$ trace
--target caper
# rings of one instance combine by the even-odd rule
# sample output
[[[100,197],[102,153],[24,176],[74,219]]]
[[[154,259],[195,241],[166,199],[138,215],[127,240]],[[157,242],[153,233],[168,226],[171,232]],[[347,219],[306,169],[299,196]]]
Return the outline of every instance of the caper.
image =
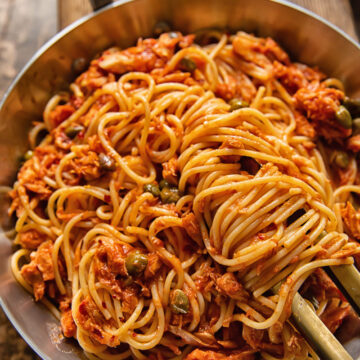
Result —
[[[133,251],[135,252],[132,252],[126,257],[125,262],[126,267],[127,271],[130,275],[137,275],[143,272],[148,264],[148,260],[147,255],[143,254],[138,251]]]
[[[352,126],[352,118],[350,113],[347,109],[346,107],[341,105],[336,112],[335,115],[337,122],[343,127],[347,129],[350,129]]]
[[[320,240],[326,236],[327,235],[327,231],[325,230],[324,230],[319,234],[318,239],[319,240]]]
[[[117,168],[116,167],[114,160],[109,156],[103,153],[100,153],[98,156],[99,160],[100,168],[105,171],[113,171]]]
[[[352,128],[353,126],[353,135],[357,135],[360,134],[360,117],[353,119]]]
[[[161,199],[162,202],[166,204],[171,203],[176,203],[180,198],[181,197],[180,192],[177,188],[170,188],[164,187],[161,191],[160,195]]]
[[[234,98],[229,101],[230,109],[231,112],[242,108],[249,107],[249,103],[241,99],[235,98]]]
[[[187,57],[185,57],[181,59],[180,64],[180,69],[183,71],[189,72],[193,72],[197,67],[196,63],[191,59]]]
[[[67,127],[65,130],[65,134],[68,138],[73,139],[82,131],[84,130],[84,127],[80,125],[74,125]]]
[[[127,286],[125,287],[132,285],[134,281],[133,277],[131,276],[127,276],[129,277],[125,278],[123,282],[124,286]]]
[[[32,158],[34,154],[35,153],[31,150],[29,150],[24,154],[23,158],[25,162],[26,161]]]
[[[343,169],[348,167],[349,163],[349,157],[347,153],[343,151],[337,151],[334,157],[333,156],[333,161],[335,165]]]
[[[177,289],[173,291],[170,307],[173,313],[178,314],[187,314],[189,310],[190,304],[188,296],[181,290]]]
[[[158,185],[154,184],[145,184],[143,188],[144,192],[148,192],[152,194],[153,196],[158,197],[160,194],[160,190]]]
[[[360,115],[360,99],[354,99],[347,97],[344,98],[343,104],[348,110],[353,117],[359,117]]]
[[[163,179],[162,179],[159,184],[160,190],[161,190],[166,187],[168,188],[172,186],[170,184],[167,180]]]
[[[159,36],[164,33],[169,32],[171,29],[169,24],[168,23],[164,21],[161,21],[157,23],[154,28],[154,34],[155,36]]]

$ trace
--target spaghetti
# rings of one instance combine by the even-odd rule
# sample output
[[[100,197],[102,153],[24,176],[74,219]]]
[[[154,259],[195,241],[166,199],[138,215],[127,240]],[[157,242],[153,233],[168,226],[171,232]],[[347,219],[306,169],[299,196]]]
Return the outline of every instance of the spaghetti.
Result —
[[[360,224],[355,208],[355,193],[360,193],[357,183],[357,133],[352,133],[350,112],[346,109],[344,90],[339,80],[326,78],[320,71],[290,61],[288,55],[271,39],[258,38],[242,32],[231,36],[215,32],[203,34],[202,45],[193,44],[194,36],[171,31],[155,39],[139,40],[136,46],[125,50],[111,48],[90,63],[90,67],[71,84],[69,92],[55,95],[44,109],[44,122],[36,123],[29,136],[33,151],[28,152],[11,194],[13,201],[9,212],[17,215],[15,243],[22,247],[12,257],[12,269],[17,280],[39,300],[43,301],[60,320],[65,337],[75,337],[90,359],[253,359],[258,352],[265,359],[317,357],[288,321],[293,296],[304,283],[308,292],[314,280],[323,291],[318,297],[317,312],[330,320],[333,332],[351,308],[342,300],[319,268],[351,263],[360,250],[358,243]],[[38,146],[37,139],[45,129],[48,133]],[[280,282],[278,294],[271,291]]]

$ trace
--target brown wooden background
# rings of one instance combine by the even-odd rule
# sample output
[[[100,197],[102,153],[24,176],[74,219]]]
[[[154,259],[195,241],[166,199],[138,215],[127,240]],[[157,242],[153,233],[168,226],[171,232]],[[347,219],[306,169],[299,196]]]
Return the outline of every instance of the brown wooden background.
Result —
[[[1,98],[14,77],[38,48],[59,30],[75,20],[91,11],[90,0],[0,0],[0,98]],[[292,2],[305,7],[313,11],[341,28],[356,40],[356,29],[360,29],[360,0],[292,0]],[[39,359],[21,339],[0,310],[0,360],[26,360]]]

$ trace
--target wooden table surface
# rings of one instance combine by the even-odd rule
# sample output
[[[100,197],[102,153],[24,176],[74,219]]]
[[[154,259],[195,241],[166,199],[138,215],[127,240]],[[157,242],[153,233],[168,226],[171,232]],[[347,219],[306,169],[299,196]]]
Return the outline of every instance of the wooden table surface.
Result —
[[[0,99],[18,71],[22,68],[37,49],[59,30],[84,15],[92,11],[89,0],[0,0]],[[360,27],[360,0],[292,0],[292,2],[302,6],[325,18],[342,29],[357,40],[356,29]],[[39,359],[28,347],[12,327],[0,309],[0,360],[28,360]]]

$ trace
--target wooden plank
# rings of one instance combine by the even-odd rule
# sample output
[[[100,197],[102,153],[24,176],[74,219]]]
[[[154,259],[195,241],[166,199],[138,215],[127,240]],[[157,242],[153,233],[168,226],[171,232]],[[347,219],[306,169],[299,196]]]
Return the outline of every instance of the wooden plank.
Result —
[[[39,0],[35,1],[21,0],[13,0],[9,1],[0,1],[0,99],[17,72],[21,69],[40,46],[56,33],[57,29],[56,6],[56,0]]]
[[[337,26],[354,38],[357,39],[351,6],[349,0],[289,0],[289,1],[306,8],[323,17]],[[89,0],[59,0],[59,25],[61,29],[82,16],[86,15],[92,11]]]
[[[321,16],[327,20],[334,24],[343,30],[348,34],[355,39],[357,39],[355,28],[355,24],[352,9],[349,0],[291,0],[291,2],[295,3],[308,9]]]
[[[60,30],[65,27],[81,17],[91,12],[92,8],[89,0],[58,0],[58,18]]]
[[[56,0],[38,0],[34,1],[24,0],[0,0],[0,99],[14,77],[41,45],[57,32],[56,4]],[[20,359],[25,360],[41,360],[27,345],[10,323],[0,308],[0,360],[7,360]]]
[[[360,4],[359,0],[350,0],[351,5],[353,12],[354,21],[355,25],[355,28],[358,39],[360,39]]]

